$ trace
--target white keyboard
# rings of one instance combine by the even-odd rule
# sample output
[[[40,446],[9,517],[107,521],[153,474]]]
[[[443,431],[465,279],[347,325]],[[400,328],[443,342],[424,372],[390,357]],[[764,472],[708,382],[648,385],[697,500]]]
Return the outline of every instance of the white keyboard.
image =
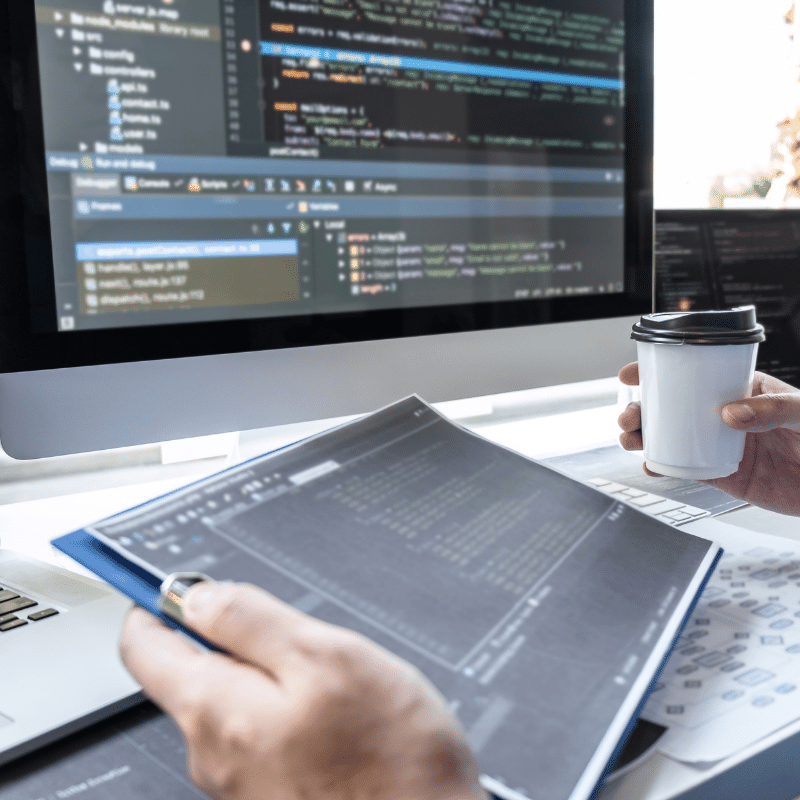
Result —
[[[669,524],[678,525],[709,515],[708,511],[638,489],[632,488],[602,477],[593,477],[585,482],[605,492],[619,497],[643,511]]]

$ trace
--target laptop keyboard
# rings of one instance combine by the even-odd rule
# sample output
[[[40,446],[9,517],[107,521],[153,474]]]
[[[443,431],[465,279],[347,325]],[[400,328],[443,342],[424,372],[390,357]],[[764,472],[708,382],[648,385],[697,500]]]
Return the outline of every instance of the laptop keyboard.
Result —
[[[655,494],[636,489],[602,477],[594,477],[585,482],[607,493],[621,498],[645,512],[671,525],[679,525],[709,515],[709,511]]]
[[[37,600],[24,596],[12,589],[0,586],[0,634],[25,626],[31,622],[36,622],[57,615],[60,611],[49,607],[41,607]]]

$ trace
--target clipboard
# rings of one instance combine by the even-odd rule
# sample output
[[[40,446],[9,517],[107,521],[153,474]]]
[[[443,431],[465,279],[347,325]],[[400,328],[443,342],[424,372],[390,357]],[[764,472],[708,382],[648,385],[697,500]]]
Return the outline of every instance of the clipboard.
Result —
[[[86,568],[172,628],[180,631],[207,649],[220,652],[219,648],[215,647],[190,629],[182,622],[182,600],[187,589],[195,583],[214,580],[207,575],[197,572],[174,573],[162,580],[102,542],[86,530],[81,529],[53,540],[52,545]]]

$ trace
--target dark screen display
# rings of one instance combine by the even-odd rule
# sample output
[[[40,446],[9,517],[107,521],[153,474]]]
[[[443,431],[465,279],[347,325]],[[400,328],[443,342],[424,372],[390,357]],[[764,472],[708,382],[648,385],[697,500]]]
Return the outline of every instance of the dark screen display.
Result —
[[[456,331],[618,315],[642,309],[649,281],[642,190],[646,161],[636,154],[648,149],[647,41],[643,12],[618,1],[559,0],[548,6],[503,0],[315,3],[268,0],[175,0],[149,5],[108,0],[75,0],[66,8],[28,0],[7,10],[16,39],[4,42],[9,104],[2,111],[17,139],[2,156],[14,206],[2,215],[5,228],[25,238],[13,266],[27,290],[11,323],[27,347],[10,349],[3,368],[17,369],[199,354],[196,343],[215,341],[220,352]],[[625,71],[633,51],[635,74]]]
[[[793,211],[763,212],[729,211],[667,211],[658,213],[656,231],[656,281],[658,310],[663,311],[734,307],[755,304],[759,322],[765,326],[766,341],[759,346],[756,368],[796,386],[800,383],[800,278],[796,269],[800,254],[800,217]]]

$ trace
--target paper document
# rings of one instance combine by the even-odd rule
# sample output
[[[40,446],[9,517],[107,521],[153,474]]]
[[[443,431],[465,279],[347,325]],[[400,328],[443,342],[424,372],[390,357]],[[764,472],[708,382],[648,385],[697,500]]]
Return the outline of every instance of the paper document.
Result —
[[[695,609],[680,640],[641,716],[670,728],[659,741],[657,749],[676,759],[692,763],[715,762],[727,757],[800,718],[800,542],[753,532],[730,525],[718,536],[725,552]]]
[[[456,426],[414,396],[380,411],[276,453],[259,458],[86,529],[116,553],[161,578],[172,572],[200,570],[215,578],[251,581],[313,616],[358,630],[419,667],[438,687],[460,719],[484,771],[484,786],[503,797],[543,800],[583,800],[590,795],[676,637],[680,625],[720,552],[715,544],[662,523],[602,493]]]

